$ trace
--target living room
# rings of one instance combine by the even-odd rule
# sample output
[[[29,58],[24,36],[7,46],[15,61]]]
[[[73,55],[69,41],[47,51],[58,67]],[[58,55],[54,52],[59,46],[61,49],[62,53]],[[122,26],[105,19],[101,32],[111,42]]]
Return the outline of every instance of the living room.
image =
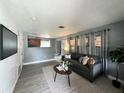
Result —
[[[36,1],[30,0],[26,1],[24,0],[20,1],[14,0],[1,0],[0,5],[0,69],[0,93],[92,93],[124,93],[124,74],[123,76],[124,66],[123,62],[124,54],[124,31],[123,33],[124,27],[124,0],[97,1],[99,0],[92,1],[88,0],[70,0],[68,1],[62,0],[63,1],[57,0],[50,1],[46,0]]]

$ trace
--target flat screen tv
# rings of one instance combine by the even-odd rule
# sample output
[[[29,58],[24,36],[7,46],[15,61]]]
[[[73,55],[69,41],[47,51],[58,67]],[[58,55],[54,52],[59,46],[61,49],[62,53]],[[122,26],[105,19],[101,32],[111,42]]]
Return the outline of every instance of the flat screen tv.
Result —
[[[5,27],[6,26],[0,25],[0,60],[2,60],[16,53],[17,53],[17,35]]]

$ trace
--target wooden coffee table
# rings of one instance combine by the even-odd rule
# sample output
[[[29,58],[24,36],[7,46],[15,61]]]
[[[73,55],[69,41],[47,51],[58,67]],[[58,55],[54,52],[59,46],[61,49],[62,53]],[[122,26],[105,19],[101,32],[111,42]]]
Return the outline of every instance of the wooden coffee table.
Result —
[[[70,77],[69,77],[72,72],[70,69],[67,71],[63,71],[65,70],[60,71],[55,67],[58,67],[60,65],[58,64],[53,67],[53,68],[55,72],[54,81],[55,83],[56,79],[57,73],[63,75],[67,75],[68,77],[68,82],[69,86],[71,86],[70,83]]]

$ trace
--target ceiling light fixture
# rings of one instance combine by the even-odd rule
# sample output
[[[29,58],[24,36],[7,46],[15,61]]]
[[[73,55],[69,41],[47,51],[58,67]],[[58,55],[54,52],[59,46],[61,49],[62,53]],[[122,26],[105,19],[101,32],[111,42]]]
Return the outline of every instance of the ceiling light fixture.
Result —
[[[50,38],[50,36],[48,35],[43,36],[46,38]]]
[[[38,19],[35,17],[30,18],[33,20],[31,21],[36,21]]]

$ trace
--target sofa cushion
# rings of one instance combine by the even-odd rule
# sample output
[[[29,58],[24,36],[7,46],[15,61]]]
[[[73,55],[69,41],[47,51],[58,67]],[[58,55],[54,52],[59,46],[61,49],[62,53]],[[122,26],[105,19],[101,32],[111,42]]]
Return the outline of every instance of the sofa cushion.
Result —
[[[84,57],[81,56],[78,61],[79,61],[81,64]]]
[[[72,53],[71,55],[71,59],[77,60],[76,59],[76,53]]]
[[[79,58],[82,56],[83,57],[87,55],[81,54],[72,53],[71,55],[71,59],[73,59],[79,61]]]
[[[97,56],[92,56],[92,57],[95,61],[95,63],[102,62],[101,58]]]

